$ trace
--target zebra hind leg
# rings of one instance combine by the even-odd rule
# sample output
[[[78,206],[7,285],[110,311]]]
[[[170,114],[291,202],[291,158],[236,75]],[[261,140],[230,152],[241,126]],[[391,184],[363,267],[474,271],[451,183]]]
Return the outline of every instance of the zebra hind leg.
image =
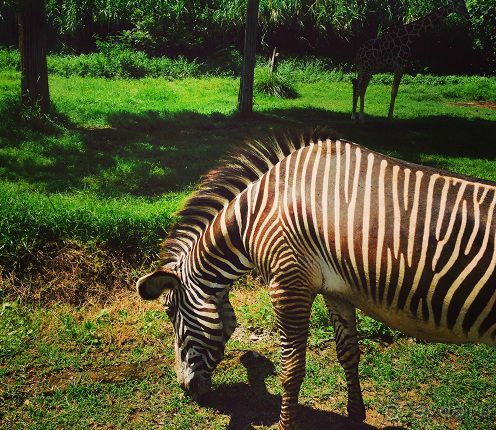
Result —
[[[337,353],[338,359],[345,372],[347,382],[348,396],[348,402],[347,409],[349,418],[356,422],[360,422],[365,420],[366,413],[359,380],[358,367],[360,355],[357,336],[355,307],[349,303],[333,298],[325,298],[325,302],[329,312],[334,329]]]

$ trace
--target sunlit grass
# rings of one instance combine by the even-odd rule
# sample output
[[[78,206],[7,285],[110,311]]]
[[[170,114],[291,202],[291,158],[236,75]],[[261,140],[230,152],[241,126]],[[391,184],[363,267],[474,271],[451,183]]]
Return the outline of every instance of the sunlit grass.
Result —
[[[0,413],[2,417],[0,428],[10,428],[16,423],[35,429],[59,427],[68,428],[103,427],[110,421],[122,428],[188,428],[191,424],[200,429],[223,429],[228,423],[255,424],[272,429],[277,419],[281,392],[278,338],[273,326],[267,323],[264,308],[271,312],[268,295],[262,290],[240,285],[231,293],[240,326],[227,346],[226,357],[213,377],[213,392],[205,402],[199,404],[184,395],[175,379],[172,326],[157,303],[140,303],[134,295],[122,294],[105,306],[86,305],[80,309],[61,304],[45,309],[5,302],[0,309]],[[494,394],[496,387],[496,357],[493,350],[484,346],[459,346],[422,343],[403,337],[390,343],[381,337],[368,336],[367,341],[361,341],[362,357],[360,370],[369,423],[380,428],[393,424],[421,430],[460,428],[466,430],[479,429],[492,430],[496,409]],[[336,358],[332,328],[320,315],[323,308],[320,301],[313,310],[307,362],[307,376],[301,390],[300,398],[303,429],[315,429],[329,421],[343,419],[330,413],[346,415],[346,386],[343,372]],[[242,356],[246,350],[256,350],[266,358],[251,363]],[[367,323],[361,320],[360,331],[367,331]],[[330,337],[321,337],[324,329]]]

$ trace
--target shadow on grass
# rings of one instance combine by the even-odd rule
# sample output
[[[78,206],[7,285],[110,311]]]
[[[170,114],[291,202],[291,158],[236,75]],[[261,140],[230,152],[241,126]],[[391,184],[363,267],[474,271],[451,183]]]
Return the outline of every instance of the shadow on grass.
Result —
[[[274,129],[325,126],[336,130],[336,136],[348,139],[378,151],[413,162],[421,161],[419,154],[430,154],[436,156],[469,157],[494,159],[495,151],[496,122],[452,117],[430,117],[408,120],[396,120],[392,123],[373,118],[361,123],[351,121],[348,115],[320,109],[289,108],[260,112],[246,120],[235,115],[203,114],[188,111],[159,113],[152,111],[136,114],[125,112],[115,112],[108,116],[105,127],[79,127],[60,115],[47,128],[29,127],[26,122],[16,122],[11,111],[3,109],[0,113],[0,121],[12,125],[0,127],[0,178],[25,181],[36,185],[49,192],[88,190],[107,196],[135,195],[154,196],[170,191],[177,191],[197,182],[199,177],[215,166],[219,158],[232,147],[268,134]],[[445,167],[434,157],[429,163],[435,167]]]
[[[270,426],[278,422],[281,403],[281,397],[273,395],[266,388],[265,379],[275,373],[275,365],[267,358],[249,351],[240,356],[240,361],[247,370],[248,384],[240,383],[219,386],[201,401],[200,405],[212,408],[223,414],[228,414],[231,418],[227,428],[233,430],[252,429],[254,425]],[[298,411],[299,428],[311,430],[325,429],[330,430],[373,430],[378,428],[365,424],[355,424],[346,417],[335,413],[323,411],[300,405]],[[384,429],[395,430],[400,430],[404,427],[387,427]]]

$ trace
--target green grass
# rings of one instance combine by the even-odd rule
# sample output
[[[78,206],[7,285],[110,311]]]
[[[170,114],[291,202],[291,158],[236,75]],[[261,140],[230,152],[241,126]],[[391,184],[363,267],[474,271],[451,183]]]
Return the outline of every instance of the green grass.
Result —
[[[482,105],[462,105],[466,102],[496,101],[496,78],[407,76],[397,98],[396,121],[384,122],[390,96],[390,75],[380,75],[371,83],[365,106],[370,119],[361,124],[350,121],[351,87],[348,74],[326,69],[318,60],[293,60],[295,64],[281,63],[278,73],[290,77],[299,96],[291,100],[255,93],[255,117],[245,120],[235,115],[238,79],[214,76],[176,80],[155,77],[136,80],[50,75],[53,114],[44,119],[19,109],[19,72],[0,70],[0,264],[2,268],[0,318],[0,427],[5,428],[78,428],[114,426],[125,428],[207,429],[244,428],[251,423],[265,428],[276,423],[280,401],[279,360],[272,310],[265,289],[238,284],[232,298],[241,326],[229,345],[226,358],[214,379],[214,390],[207,403],[199,405],[184,396],[174,379],[171,328],[158,305],[134,302],[129,285],[158,252],[158,243],[173,220],[175,212],[198,181],[226,151],[247,139],[261,137],[275,128],[326,125],[345,138],[393,156],[496,181],[494,150],[496,111]],[[495,420],[496,358],[493,351],[483,346],[428,345],[403,336],[364,316],[359,317],[363,355],[361,370],[370,423],[379,427],[395,424],[417,429],[492,429]],[[322,301],[316,302],[313,313],[306,380],[302,388],[301,411],[308,428],[320,428],[331,419],[341,423],[346,406],[344,378],[333,351],[333,333]],[[256,349],[267,358],[252,363],[242,354],[245,349]],[[81,306],[86,300],[97,304]],[[249,341],[253,332],[258,342]],[[57,301],[76,303],[74,307]],[[34,303],[53,303],[43,307]]]

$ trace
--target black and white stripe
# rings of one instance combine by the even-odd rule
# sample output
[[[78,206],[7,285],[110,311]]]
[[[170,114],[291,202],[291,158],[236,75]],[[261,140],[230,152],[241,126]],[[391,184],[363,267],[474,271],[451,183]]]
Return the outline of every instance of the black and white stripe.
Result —
[[[332,140],[315,134],[282,136],[270,142],[254,143],[227,160],[221,168],[210,173],[180,215],[181,219],[165,242],[161,268],[137,282],[140,292],[144,298],[155,298],[167,289],[166,306],[175,328],[179,380],[193,391],[207,379],[222,357],[225,344],[235,328],[234,313],[227,298],[228,287],[241,275],[255,266],[268,283],[281,337],[283,398],[279,428],[290,428],[293,424],[299,389],[304,377],[306,344],[311,305],[316,293],[324,296],[335,329],[338,357],[346,373],[349,397],[348,411],[353,418],[363,421],[365,414],[358,378],[359,352],[356,333],[355,307],[397,329],[426,340],[449,342],[481,342],[496,345],[496,216],[496,187],[493,183],[412,164],[385,156],[344,140]]]

